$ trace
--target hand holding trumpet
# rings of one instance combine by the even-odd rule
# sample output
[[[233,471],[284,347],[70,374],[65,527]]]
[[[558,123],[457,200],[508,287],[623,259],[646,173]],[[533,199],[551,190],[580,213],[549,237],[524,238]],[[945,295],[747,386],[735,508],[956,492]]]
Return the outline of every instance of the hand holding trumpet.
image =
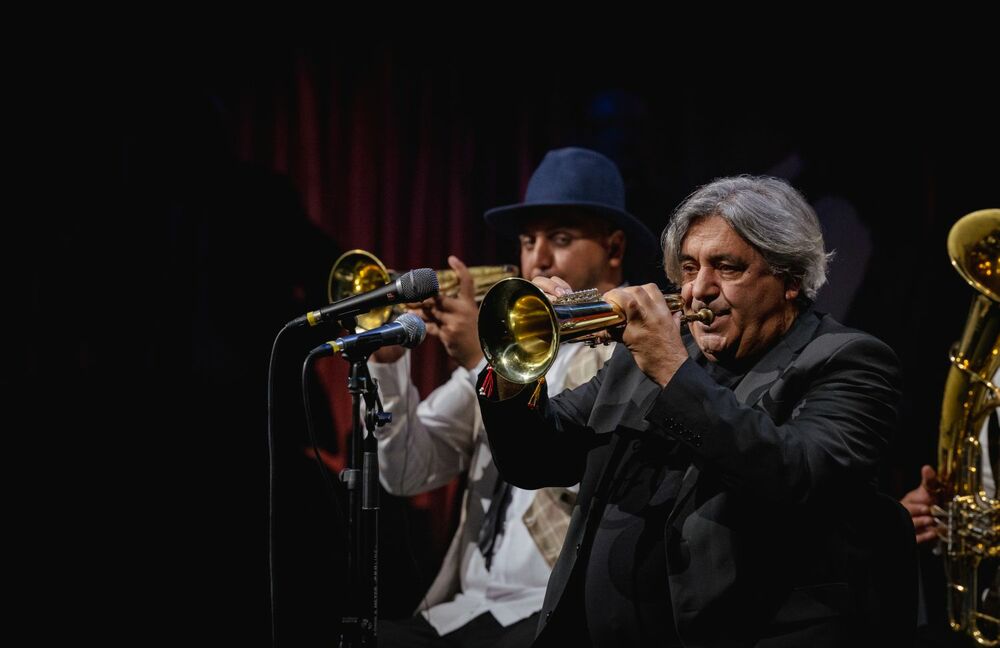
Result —
[[[689,356],[680,336],[680,328],[683,315],[680,311],[672,312],[658,286],[651,283],[640,286],[631,286],[613,289],[603,296],[604,300],[615,305],[625,314],[626,322],[624,329],[620,329],[620,341],[628,348],[640,370],[663,388]]]
[[[466,369],[472,369],[477,365],[483,356],[480,346],[477,326],[478,306],[475,300],[476,292],[473,277],[464,263],[454,255],[448,257],[448,264],[455,272],[459,281],[458,294],[453,297],[441,295],[423,302],[420,314],[427,325],[428,333],[436,336],[440,339],[448,354]]]
[[[606,329],[597,335],[601,338],[614,339],[624,344],[632,354],[639,368],[650,378],[662,386],[666,385],[688,355],[680,336],[681,311],[672,312],[656,284],[640,285],[613,289],[602,296],[602,300],[614,305],[626,316],[625,328]],[[532,281],[552,302],[573,290],[568,283],[558,277],[537,277]]]
[[[448,263],[458,279],[458,290],[455,296],[440,295],[426,300],[410,311],[422,318],[426,324],[428,333],[439,338],[450,356],[463,367],[471,369],[477,365],[482,357],[477,328],[478,306],[475,299],[476,289],[473,277],[466,265],[455,256],[449,256]],[[384,347],[376,352],[373,357],[378,362],[393,362],[401,357],[404,351],[401,347]]]

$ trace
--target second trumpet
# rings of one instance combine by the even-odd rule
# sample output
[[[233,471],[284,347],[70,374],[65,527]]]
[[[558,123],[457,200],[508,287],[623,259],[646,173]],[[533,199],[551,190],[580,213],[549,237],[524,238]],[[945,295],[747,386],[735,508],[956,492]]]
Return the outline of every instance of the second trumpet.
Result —
[[[374,255],[364,250],[356,249],[342,254],[334,264],[328,277],[328,300],[332,303],[351,296],[364,293],[384,285],[396,278],[397,274],[394,270],[389,269]],[[492,286],[502,279],[517,276],[517,268],[510,265],[498,266],[472,266],[468,268],[473,280],[477,303]],[[388,306],[357,317],[358,329],[369,330],[382,325],[400,314],[403,310],[402,306]],[[459,290],[459,283],[457,275],[453,269],[435,270],[437,277],[441,295],[456,296]]]
[[[512,278],[499,281],[484,297],[479,312],[478,326],[481,346],[487,361],[505,380],[521,384],[528,384],[543,376],[555,360],[560,344],[570,342],[598,342],[600,332],[625,325],[626,317],[616,305],[602,300],[596,290],[573,292],[551,303],[539,288],[525,279]],[[710,325],[715,314],[706,308],[684,317],[684,322],[699,321]],[[681,295],[664,293],[664,297],[670,310],[676,312],[683,309]]]

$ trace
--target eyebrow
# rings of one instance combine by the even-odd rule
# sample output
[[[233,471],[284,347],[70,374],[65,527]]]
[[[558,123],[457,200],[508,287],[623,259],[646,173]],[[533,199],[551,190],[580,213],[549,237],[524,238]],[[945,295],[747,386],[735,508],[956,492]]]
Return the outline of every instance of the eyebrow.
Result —
[[[714,265],[720,262],[725,262],[737,265],[749,265],[749,262],[742,257],[724,253],[722,254],[713,255],[709,257],[709,262]],[[694,257],[688,254],[683,254],[678,258],[681,263],[688,261],[698,261]]]
[[[548,236],[553,234],[562,233],[577,235],[583,235],[584,231],[579,228],[571,226],[559,226],[552,228],[541,230],[541,234]],[[522,237],[534,237],[537,233],[528,233],[522,232],[517,236]]]
[[[710,261],[714,264],[721,262],[725,262],[742,266],[749,265],[749,261],[740,256],[728,254],[720,254],[716,255],[710,256]]]

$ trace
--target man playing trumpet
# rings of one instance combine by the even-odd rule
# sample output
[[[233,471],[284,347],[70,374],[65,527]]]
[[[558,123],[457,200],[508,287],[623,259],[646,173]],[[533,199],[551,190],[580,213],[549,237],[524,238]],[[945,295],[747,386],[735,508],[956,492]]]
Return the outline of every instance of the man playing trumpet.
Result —
[[[460,277],[461,291],[457,297],[441,297],[425,302],[422,312],[429,333],[438,337],[459,366],[448,381],[421,402],[410,380],[410,355],[398,347],[379,349],[370,368],[379,385],[386,410],[393,412],[393,422],[377,431],[382,485],[392,494],[411,495],[431,490],[466,472],[468,478],[461,520],[439,573],[413,619],[379,622],[379,646],[527,646],[533,640],[548,578],[563,542],[575,491],[563,486],[533,491],[518,489],[499,479],[482,426],[475,389],[476,376],[485,365],[477,331],[477,313],[471,276],[462,261],[451,256],[448,263]],[[577,147],[550,151],[530,179],[523,203],[489,210],[484,218],[497,232],[519,239],[521,270],[526,278],[560,276],[576,289],[598,288],[603,292],[623,284],[625,250],[652,265],[656,247],[654,235],[625,209],[624,183],[614,162],[595,152]],[[613,347],[577,346],[560,355],[548,374],[548,388],[554,393],[588,382],[610,355]]]
[[[742,177],[720,179],[694,192],[676,211],[662,239],[667,276],[681,286],[686,314],[708,307],[716,315],[710,323],[692,322],[684,332],[655,285],[611,289],[603,298],[625,312],[627,322],[611,361],[586,386],[549,398],[543,383],[537,403],[528,403],[532,390],[493,375],[497,386],[479,400],[495,460],[504,478],[525,489],[581,483],[565,545],[548,586],[536,645],[785,646],[871,645],[886,639],[877,626],[891,616],[881,604],[878,556],[905,563],[906,542],[913,548],[905,512],[891,499],[876,495],[876,468],[896,423],[899,394],[898,362],[887,345],[811,309],[811,303],[824,280],[827,257],[817,216],[797,191],[779,179]],[[533,279],[552,300],[571,288],[557,276]],[[889,527],[896,529],[899,546],[886,539]],[[892,618],[905,626],[906,611]]]

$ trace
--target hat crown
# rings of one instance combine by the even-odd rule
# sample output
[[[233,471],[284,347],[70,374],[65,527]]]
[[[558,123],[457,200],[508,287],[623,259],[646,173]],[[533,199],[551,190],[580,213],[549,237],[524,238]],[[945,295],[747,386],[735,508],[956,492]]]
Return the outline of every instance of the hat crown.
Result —
[[[614,163],[602,154],[586,149],[572,147],[549,151],[529,181],[525,195],[524,204],[579,203],[601,205],[625,210],[625,189],[623,179]]]
[[[658,240],[644,223],[629,213],[625,207],[625,188],[623,179],[614,161],[595,151],[576,147],[568,147],[548,152],[529,180],[523,202],[489,209],[483,215],[489,225],[503,235],[514,238],[519,235],[527,217],[538,216],[563,207],[577,207],[594,216],[605,220],[614,228],[625,232],[629,260],[625,264],[626,277],[633,283],[645,283],[653,276],[660,250]]]

